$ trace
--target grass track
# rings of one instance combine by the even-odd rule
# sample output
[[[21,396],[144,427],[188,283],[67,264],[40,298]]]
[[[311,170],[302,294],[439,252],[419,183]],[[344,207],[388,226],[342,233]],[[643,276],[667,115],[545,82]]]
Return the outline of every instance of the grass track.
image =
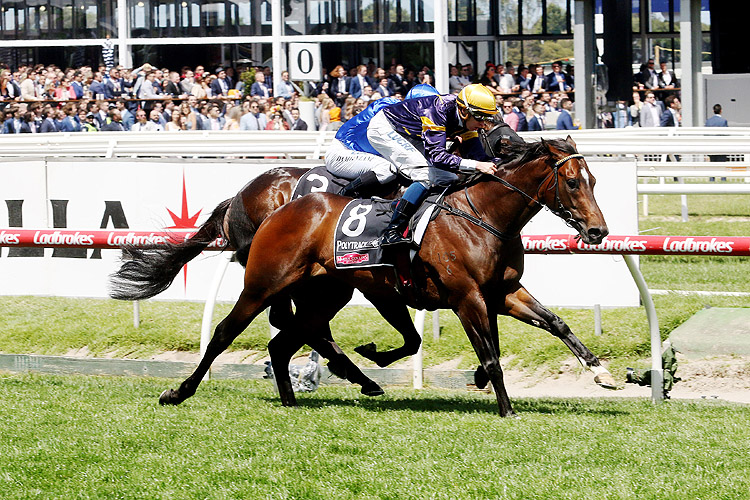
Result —
[[[207,382],[194,397],[178,407],[159,407],[156,402],[159,392],[176,381],[150,379],[0,374],[0,489],[3,499],[300,499],[592,499],[750,499],[750,476],[747,472],[747,450],[750,444],[750,411],[744,406],[706,402],[672,402],[656,407],[647,402],[616,399],[580,400],[514,400],[520,419],[498,418],[494,397],[485,394],[390,389],[384,398],[363,398],[352,388],[325,387],[313,394],[300,396],[301,409],[282,408],[268,383],[243,381]]]

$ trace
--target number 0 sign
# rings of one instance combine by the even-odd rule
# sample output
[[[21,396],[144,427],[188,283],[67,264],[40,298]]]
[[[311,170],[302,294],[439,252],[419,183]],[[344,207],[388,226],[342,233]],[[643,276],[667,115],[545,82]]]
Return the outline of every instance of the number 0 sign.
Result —
[[[321,79],[320,49],[320,45],[315,43],[289,43],[289,60],[288,58],[290,77],[293,80],[304,80],[317,81]]]

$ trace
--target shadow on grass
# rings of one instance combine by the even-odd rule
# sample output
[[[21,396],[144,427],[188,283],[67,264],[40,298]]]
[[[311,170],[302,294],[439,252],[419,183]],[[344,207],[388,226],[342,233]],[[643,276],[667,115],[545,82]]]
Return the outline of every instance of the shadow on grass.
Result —
[[[399,411],[461,413],[475,413],[498,414],[498,407],[495,399],[474,399],[445,397],[395,398],[387,398],[383,399],[373,398],[352,399],[327,397],[316,395],[306,395],[298,398],[299,407],[308,409],[312,408],[319,409],[333,407],[355,407],[374,412]],[[610,416],[629,415],[631,412],[623,408],[622,404],[604,400],[574,399],[516,399],[511,401],[514,410],[518,415],[531,414],[546,414],[601,415]],[[259,398],[271,404],[281,405],[279,398],[260,396]]]

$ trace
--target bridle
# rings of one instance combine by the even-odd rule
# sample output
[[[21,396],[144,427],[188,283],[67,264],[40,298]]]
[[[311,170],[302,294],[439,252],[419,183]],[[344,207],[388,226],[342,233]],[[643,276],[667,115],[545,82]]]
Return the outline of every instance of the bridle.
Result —
[[[559,160],[551,167],[552,171],[546,176],[537,189],[536,198],[530,195],[521,189],[505,180],[493,175],[488,177],[493,180],[518,193],[534,204],[547,209],[565,222],[565,224],[579,232],[582,228],[581,224],[573,218],[572,213],[563,206],[559,194],[559,168],[572,159],[584,159],[582,154],[576,153],[567,156]],[[516,238],[518,234],[510,235],[502,232],[482,219],[468,192],[468,187],[465,187],[464,193],[469,205],[476,215],[475,216],[446,204],[438,202],[432,202],[437,208],[445,210],[450,214],[461,217],[489,232],[501,240],[510,240]],[[553,208],[538,200],[542,197],[541,192],[545,190],[544,186],[548,183],[551,175],[554,179],[555,199]],[[553,187],[547,187],[547,191]]]
[[[568,161],[574,159],[584,159],[582,154],[576,153],[567,156],[555,162],[551,169],[551,171],[540,184],[535,197],[533,197],[524,191],[505,180],[495,176],[491,176],[493,180],[502,184],[512,190],[520,194],[534,204],[547,209],[552,213],[564,221],[566,225],[578,231],[581,229],[581,224],[573,218],[572,213],[563,206],[560,196],[559,189],[559,169]],[[544,188],[551,176],[554,180],[553,186],[545,188],[550,191],[554,186],[555,194],[554,205],[551,207],[538,200],[543,197],[540,193],[545,190]]]

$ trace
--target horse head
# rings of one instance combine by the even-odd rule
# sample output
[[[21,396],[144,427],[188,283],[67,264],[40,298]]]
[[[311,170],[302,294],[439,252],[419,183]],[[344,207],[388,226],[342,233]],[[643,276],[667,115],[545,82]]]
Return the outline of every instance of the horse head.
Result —
[[[569,135],[566,140],[541,141],[541,148],[547,152],[545,161],[551,170],[547,181],[543,182],[539,194],[542,201],[553,213],[564,220],[568,225],[576,230],[586,244],[599,244],[609,232],[603,215],[593,194],[596,179],[589,169],[583,156],[577,152],[575,143]]]

